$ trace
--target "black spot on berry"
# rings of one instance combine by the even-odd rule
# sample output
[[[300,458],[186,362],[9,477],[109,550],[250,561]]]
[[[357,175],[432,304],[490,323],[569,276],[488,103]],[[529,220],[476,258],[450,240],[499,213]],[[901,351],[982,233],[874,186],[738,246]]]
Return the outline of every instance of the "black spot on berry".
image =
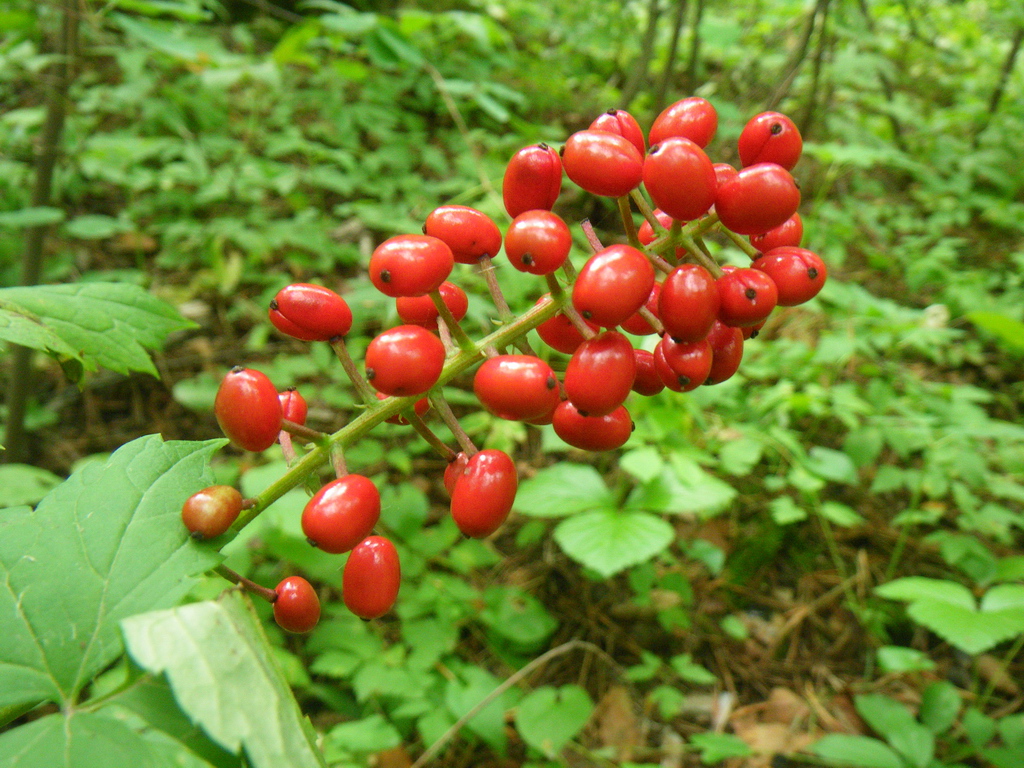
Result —
[[[749,334],[749,339],[754,339],[758,337],[760,333],[760,331],[755,329],[755,330],[751,331],[750,336]]]
[[[587,310],[586,310],[581,313],[581,314],[584,319],[589,319],[593,316],[592,315],[591,311]]]
[[[272,299],[269,306],[270,310],[276,311],[279,307],[278,303],[276,299]]]
[[[427,227],[425,222],[421,228],[421,230],[423,234],[427,234]]]
[[[548,377],[545,383],[547,390],[553,390],[557,385],[557,380],[553,377]]]
[[[533,264],[534,260],[531,254],[527,253],[521,257],[521,261],[524,265],[529,266]]]
[[[747,299],[753,301],[757,298],[757,293],[756,289],[752,288],[747,288],[744,294]]]
[[[239,365],[235,365],[237,366],[232,367],[230,372],[234,374],[237,374],[242,372],[245,370],[244,366]]]
[[[311,546],[315,548],[319,548],[316,542],[311,538],[306,537],[307,543]]]
[[[606,114],[611,115],[617,115],[619,110],[614,108],[606,111]]]
[[[773,123],[770,128],[771,135],[776,135],[780,134],[783,130],[783,126],[779,123]]]
[[[636,427],[635,424],[636,423],[631,421],[631,425],[630,430],[631,432],[635,431]]]
[[[583,417],[585,418],[589,417],[589,413],[585,411],[581,410],[577,410],[578,414]]]
[[[681,387],[685,387],[689,385],[691,381],[689,377],[681,375],[676,378]]]
[[[368,380],[373,380],[375,377],[375,369],[369,368],[368,368],[366,372],[366,376]]]
[[[563,145],[562,145],[559,150],[558,155],[564,157],[565,146]]]
[[[190,535],[193,540],[202,541],[204,538],[203,534],[199,531],[193,531]]]
[[[382,282],[386,284],[390,282],[391,276],[389,270],[384,269],[379,272],[379,277]]]
[[[818,270],[814,267],[810,267],[807,272],[809,279],[813,280],[818,277]]]
[[[546,150],[550,148],[546,143],[542,142],[536,145],[539,149]]]
[[[648,154],[652,156],[656,154],[660,151],[660,144],[655,144],[648,149]]]

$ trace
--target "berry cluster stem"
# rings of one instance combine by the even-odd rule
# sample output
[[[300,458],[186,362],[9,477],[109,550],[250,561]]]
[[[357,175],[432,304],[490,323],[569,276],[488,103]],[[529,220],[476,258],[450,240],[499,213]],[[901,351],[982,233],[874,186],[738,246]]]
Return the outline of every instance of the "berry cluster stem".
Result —
[[[336,337],[329,342],[336,354],[346,374],[352,383],[360,399],[367,403],[376,402],[376,396],[373,389],[358,369],[347,349],[344,337]]]
[[[273,590],[259,585],[229,568],[223,565],[215,567],[216,572],[229,581],[238,585],[246,591],[259,596],[273,604],[277,599],[277,593]]]

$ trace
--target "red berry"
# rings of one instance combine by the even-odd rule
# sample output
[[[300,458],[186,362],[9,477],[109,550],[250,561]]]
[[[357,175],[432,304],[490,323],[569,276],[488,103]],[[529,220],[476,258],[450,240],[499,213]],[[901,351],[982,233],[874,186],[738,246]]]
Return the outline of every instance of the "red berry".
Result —
[[[570,136],[563,149],[562,160],[566,175],[575,183],[586,191],[599,196],[619,197],[628,193],[639,185],[642,178],[643,156],[629,140],[618,135],[601,131],[579,131]]]
[[[796,212],[800,202],[800,192],[789,172],[781,166],[771,163],[760,163],[745,168],[719,188],[715,204],[715,208],[723,225],[737,234],[749,235],[762,234],[782,224]]]
[[[343,572],[343,600],[347,608],[355,615],[365,620],[375,619],[389,612],[397,599],[401,578],[399,556],[392,542],[382,536],[370,536],[362,541],[353,549],[346,562]]]
[[[455,483],[462,474],[468,464],[469,458],[465,452],[458,452],[454,458],[450,460],[444,472],[443,482],[450,496],[454,491]]]
[[[764,321],[775,307],[778,299],[778,292],[775,284],[769,275],[754,268],[737,268],[724,274],[717,281],[720,298],[719,319],[723,324],[734,327],[752,326]]]
[[[523,148],[512,157],[508,164],[504,175],[502,192],[504,205],[509,215],[513,218],[526,211],[537,209],[550,210],[554,205],[560,193],[562,178],[562,163],[557,151],[548,145],[542,143]]]
[[[741,163],[745,166],[766,162],[775,163],[789,170],[795,166],[801,155],[803,145],[800,132],[790,118],[778,112],[765,112],[754,117],[746,125],[740,135],[738,142],[738,149]]]
[[[681,137],[669,137],[651,147],[643,162],[643,180],[645,187],[658,207],[675,219],[686,221],[698,218],[707,212],[714,203],[717,189],[716,175],[712,162],[700,147],[691,140]]]
[[[752,263],[752,267],[765,273],[774,281],[778,290],[778,305],[783,306],[794,306],[805,302],[816,296],[823,286],[827,277],[827,267],[818,255],[806,249],[797,247],[780,247],[767,252]]]
[[[713,354],[711,370],[704,384],[709,385],[721,383],[733,376],[739,368],[743,353],[743,335],[741,329],[727,326],[717,320],[707,338],[711,345]]]
[[[413,405],[413,409],[416,415],[421,417],[430,409],[430,403],[428,399],[424,397],[417,400]],[[388,423],[400,425],[407,425],[411,422],[400,413],[385,419]],[[377,392],[376,396],[378,400],[385,400],[388,396],[381,392]]]
[[[716,196],[718,190],[726,182],[736,177],[738,170],[731,165],[726,163],[714,163],[713,166],[716,176]]]
[[[453,252],[443,240],[427,235],[399,235],[386,240],[376,248],[370,258],[369,269],[370,278],[376,288],[386,295],[395,298],[405,296],[421,296],[438,288],[451,272],[454,264]]]
[[[181,516],[184,524],[194,538],[201,539],[215,538],[226,532],[238,517],[242,507],[242,496],[235,488],[224,485],[215,485],[206,488],[190,496],[183,504]]]
[[[520,271],[538,275],[550,274],[562,266],[568,256],[572,243],[570,230],[563,220],[555,214],[545,210],[531,210],[518,215],[513,221],[505,236],[505,252],[513,266]]]
[[[396,299],[396,308],[399,316],[404,323],[420,326],[429,330],[437,330],[438,326],[437,321],[439,314],[436,306],[430,295],[414,297],[400,297]],[[468,298],[465,292],[456,284],[445,281],[438,288],[441,297],[456,321],[461,321],[468,310]]]
[[[445,349],[439,338],[420,326],[403,325],[384,331],[373,339],[367,347],[364,358],[367,378],[376,390],[388,395],[400,397],[423,394],[433,387],[442,372],[445,358]]]
[[[352,324],[352,313],[344,299],[336,293],[322,286],[299,283],[286,286],[280,290],[270,304],[269,319],[278,330],[295,338],[308,341],[320,340],[324,341],[348,334]]]
[[[543,417],[551,411],[560,400],[558,381],[552,368],[541,359],[533,356],[516,354],[512,355],[501,355],[487,359],[478,369],[475,375],[473,387],[476,397],[487,410],[502,419],[526,421]]]
[[[638,311],[621,324],[622,330],[632,334],[641,336],[654,334],[657,330]],[[657,318],[658,304],[661,288],[661,284],[656,282],[655,283],[644,306]]]
[[[570,359],[565,372],[564,383],[567,396],[582,414],[590,416],[602,416],[612,412],[624,402],[632,387],[636,376],[636,361],[632,345],[625,336],[615,331],[606,331],[598,336],[583,342]]]
[[[649,221],[645,219],[638,229],[638,238],[642,245],[650,245],[657,238],[665,235],[667,233],[660,230],[656,232],[654,228]],[[674,221],[672,217],[660,209],[654,209],[653,213],[655,217],[666,230],[670,230]],[[688,251],[683,247],[676,247],[675,254],[677,260],[684,259]]]
[[[372,481],[362,475],[350,474],[327,483],[308,501],[302,513],[301,522],[303,533],[311,544],[328,553],[339,554],[350,550],[371,532],[380,517],[380,495]]]
[[[273,604],[273,612],[276,623],[285,630],[294,633],[305,633],[311,631],[320,619],[320,604],[316,592],[306,579],[293,575],[281,581],[275,589],[276,599]]]
[[[750,236],[751,244],[762,253],[766,253],[774,248],[788,246],[799,246],[803,236],[803,229],[802,220],[799,213],[795,213],[782,224],[762,234]]]
[[[713,355],[711,344],[706,339],[695,342],[678,343],[669,336],[665,336],[658,344],[653,355],[655,370],[665,386],[675,391],[691,391],[705,382],[711,370]]]
[[[636,376],[631,390],[645,396],[653,396],[664,390],[664,384],[657,372],[653,353],[642,349],[635,349],[634,354],[636,361]]]
[[[556,350],[565,354],[572,354],[584,340],[584,336],[564,314],[559,313],[539,325],[536,329],[542,340],[549,346]],[[599,331],[599,327],[590,322],[584,321],[588,327],[595,332]],[[537,304],[548,299],[550,294],[546,294],[538,300]]]
[[[643,132],[635,118],[629,113],[623,110],[611,109],[594,120],[588,128],[592,131],[602,131],[616,134],[630,141],[637,149],[642,156],[647,149]]]
[[[605,248],[592,255],[581,270],[573,287],[572,298],[573,305],[583,318],[604,327],[614,327],[628,319],[648,300],[655,281],[654,268],[644,253],[628,245],[616,244]]]
[[[652,146],[661,142],[670,137],[684,137],[692,141],[702,148],[707,146],[717,129],[718,120],[716,110],[708,101],[699,97],[689,97],[670,105],[655,120],[649,132],[649,141]]]
[[[308,406],[304,398],[297,391],[293,386],[279,393],[279,401],[281,405],[283,418],[294,423],[301,425],[305,424],[308,412]]]
[[[258,452],[265,450],[275,443],[281,428],[282,412],[277,390],[267,377],[259,371],[244,368],[239,366],[232,369],[223,380],[215,398],[214,413],[223,432],[235,445],[246,450]]]
[[[658,314],[667,334],[680,342],[696,342],[706,337],[718,315],[720,299],[716,283],[710,272],[700,265],[684,264],[677,268],[665,278],[659,298]]]
[[[557,435],[566,443],[582,450],[597,451],[612,450],[621,446],[627,441],[633,429],[633,423],[625,406],[620,406],[610,413],[599,417],[582,415],[571,402],[565,401],[559,405],[554,414],[553,427]]]
[[[518,485],[517,470],[510,457],[500,450],[487,449],[473,455],[456,481],[452,492],[451,509],[453,520],[464,535],[475,538],[484,538],[497,530],[507,517],[513,505]]]
[[[496,256],[501,247],[502,241],[501,233],[497,225],[487,214],[470,207],[458,205],[446,205],[435,209],[426,217],[423,234],[441,239],[451,250],[455,261],[464,264],[474,264],[482,258]]]

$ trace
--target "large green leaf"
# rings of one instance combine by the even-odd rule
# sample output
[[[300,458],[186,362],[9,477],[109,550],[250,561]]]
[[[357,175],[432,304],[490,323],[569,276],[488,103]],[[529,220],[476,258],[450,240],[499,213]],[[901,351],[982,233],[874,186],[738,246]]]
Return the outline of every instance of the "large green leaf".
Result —
[[[824,737],[813,745],[812,751],[833,766],[849,766],[859,768],[905,768],[904,764],[897,753],[880,741],[869,737],[840,734],[832,734]]]
[[[78,358],[88,371],[101,366],[118,373],[140,371],[156,375],[156,370],[146,350],[158,349],[170,333],[194,326],[191,322],[183,319],[175,309],[138,286],[125,283],[88,282],[82,283],[0,289],[0,338],[47,352],[56,356]]]
[[[533,477],[521,484],[516,494],[515,509],[524,515],[542,517],[562,517],[581,511],[609,505],[613,499],[599,472],[591,466],[566,462],[553,465],[540,471]]]
[[[593,703],[584,689],[575,685],[567,685],[560,688],[545,686],[537,689],[524,698],[516,708],[516,728],[527,743],[550,758],[555,758],[565,744],[585,726],[593,710]]]
[[[210,454],[225,442],[163,442],[159,436],[148,436],[124,445],[105,462],[90,463],[48,494],[36,509],[16,508],[0,512],[0,675],[0,708],[48,700],[69,706],[95,674],[123,652],[118,622],[129,615],[174,604],[188,589],[194,576],[217,564],[216,551],[196,544],[180,523],[180,506],[190,494],[213,482],[207,466]]]
[[[629,512],[612,509],[602,509],[573,516],[559,523],[554,532],[554,538],[569,557],[607,577],[647,560],[667,547],[674,538],[674,531],[671,525],[658,516],[643,512]]]
[[[273,659],[272,652],[259,620],[247,599],[235,591],[229,591],[219,599],[129,617],[122,624],[128,650],[133,659],[149,672],[165,674],[181,709],[219,745],[237,755],[243,748],[250,764],[258,768],[274,768],[285,765],[295,768],[321,768],[325,762],[315,746],[316,734],[302,715],[285,678]]]

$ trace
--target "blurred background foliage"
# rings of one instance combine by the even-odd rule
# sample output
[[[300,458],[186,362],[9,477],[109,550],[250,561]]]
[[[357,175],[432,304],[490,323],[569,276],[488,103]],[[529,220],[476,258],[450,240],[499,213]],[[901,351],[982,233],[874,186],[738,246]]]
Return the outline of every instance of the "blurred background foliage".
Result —
[[[62,142],[49,204],[35,205],[32,194],[62,6],[48,0],[9,0],[0,13],[0,286],[18,285],[28,232],[47,227],[41,282],[119,281],[144,286],[200,325],[173,338],[156,360],[162,379],[94,374],[78,390],[42,357],[35,361],[26,464],[8,468],[12,503],[35,500],[78,462],[146,432],[198,439],[217,434],[209,405],[226,366],[254,361],[281,386],[296,384],[311,402],[315,426],[337,429],[352,406],[329,351],[284,340],[267,331],[265,303],[287,281],[321,282],[347,295],[365,332],[394,320],[393,308],[373,295],[359,269],[376,243],[393,233],[418,231],[427,213],[444,202],[474,205],[506,224],[498,190],[507,157],[529,142],[559,143],[606,108],[628,108],[645,127],[668,102],[696,93],[716,105],[721,127],[708,152],[715,161],[736,162],[735,141],[746,119],[768,108],[794,117],[807,144],[795,174],[802,186],[806,244],[830,265],[830,283],[811,305],[779,312],[747,350],[741,373],[722,386],[635,402],[636,433],[615,458],[571,452],[551,434],[469,413],[465,425],[482,443],[515,450],[524,466],[522,515],[493,543],[462,541],[444,518],[438,462],[399,428],[386,428],[353,451],[348,461],[391,486],[386,524],[401,543],[406,579],[397,620],[376,628],[338,618],[306,640],[281,643],[280,656],[337,764],[357,763],[387,747],[429,745],[480,695],[549,644],[580,637],[608,649],[625,668],[633,703],[656,730],[684,734],[687,759],[713,763],[752,748],[750,740],[715,739],[700,693],[730,692],[741,705],[764,700],[774,688],[838,698],[870,687],[915,703],[928,682],[950,679],[983,719],[1015,714],[1024,620],[992,639],[999,677],[977,647],[957,635],[954,615],[913,609],[927,594],[873,590],[908,576],[965,584],[976,593],[1024,579],[1019,547],[1024,526],[1024,194],[1024,74],[1019,60],[1024,11],[1014,0],[769,0],[724,5],[703,0],[367,2],[324,0],[81,0]],[[327,595],[341,587],[338,566],[303,545],[293,512],[306,498],[297,492],[230,551],[232,566],[268,584],[296,566],[320,580]],[[453,765],[506,753],[561,764],[565,744],[587,760],[625,759],[594,733],[547,743],[528,722],[509,746],[500,713],[476,720],[448,755]],[[940,764],[980,764],[1021,743],[961,724],[932,734]],[[568,662],[534,683],[584,686],[527,706],[571,701],[576,718],[623,681],[608,669],[582,674]],[[588,217],[610,239],[618,216],[609,203],[566,188],[557,210],[571,223]],[[216,471],[252,491],[267,484],[282,467],[226,454]],[[532,304],[543,287],[508,269],[500,274],[515,309]],[[544,504],[568,480],[581,490],[576,506]],[[630,558],[594,541],[594,530],[632,546]],[[469,318],[485,328],[490,314],[477,295]],[[885,738],[864,699],[857,712]],[[873,739],[910,765],[930,765]],[[655,754],[638,740],[632,755],[641,762]],[[720,257],[740,263],[743,254],[720,244]]]

